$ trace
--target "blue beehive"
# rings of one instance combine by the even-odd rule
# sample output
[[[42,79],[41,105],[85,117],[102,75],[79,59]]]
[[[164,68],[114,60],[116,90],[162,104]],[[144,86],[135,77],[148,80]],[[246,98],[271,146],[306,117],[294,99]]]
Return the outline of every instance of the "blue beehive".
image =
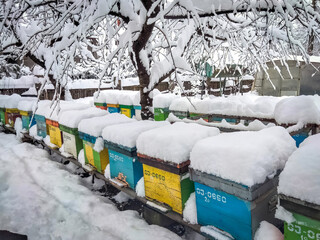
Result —
[[[210,116],[209,118],[209,122],[220,122],[224,119],[229,123],[235,124],[239,122],[238,119],[234,118],[227,118],[216,116]]]
[[[277,201],[276,194],[277,193],[276,189],[278,182],[278,177],[275,177],[271,180],[267,180],[265,183],[249,187],[192,169],[190,169],[191,177],[195,185],[197,212],[198,223],[201,225],[211,225],[228,232],[237,240],[249,240],[253,239],[256,230],[263,219],[274,224],[280,223],[274,217],[274,213]]]
[[[109,151],[109,156],[110,170],[111,178],[116,178],[125,183],[127,183],[130,188],[135,189],[137,183],[143,175],[142,165],[137,159],[137,154],[136,147],[130,148],[120,145],[105,141],[105,146]]]
[[[151,121],[134,121],[134,122],[115,125],[109,126],[103,129],[102,134],[105,143],[105,147],[109,149],[109,156],[110,170],[111,178],[115,179],[119,181],[133,189],[135,189],[137,183],[143,176],[143,171],[142,164],[137,160],[137,156],[136,141],[139,136],[142,132],[147,131],[154,128],[163,126],[170,123],[165,122],[163,123]]]
[[[37,127],[37,135],[43,137],[44,139],[47,135],[47,133],[46,120],[44,116],[35,114],[35,119]]]
[[[278,176],[288,158],[296,149],[295,142],[284,128],[280,127],[272,127],[258,131],[225,133],[199,141],[194,147],[190,155],[190,177],[195,183],[196,200],[198,223],[202,225],[211,225],[229,233],[237,240],[252,240],[261,221],[266,221],[277,226],[282,223],[274,217],[277,201],[277,194]]]
[[[120,112],[120,108],[118,104],[107,104],[107,109],[109,113],[119,113]]]
[[[296,146],[299,147],[302,142],[309,136],[307,132],[302,132],[300,133],[299,133],[295,135],[292,136],[292,137],[296,142]]]

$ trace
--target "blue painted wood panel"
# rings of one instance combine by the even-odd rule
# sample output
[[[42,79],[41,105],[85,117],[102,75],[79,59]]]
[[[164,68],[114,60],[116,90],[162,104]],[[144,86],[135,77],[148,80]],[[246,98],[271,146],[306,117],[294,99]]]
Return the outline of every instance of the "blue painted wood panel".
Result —
[[[308,137],[308,133],[307,132],[304,132],[297,134],[291,137],[295,140],[296,143],[296,145],[298,148],[300,144]]]
[[[208,121],[221,122],[224,118],[217,117],[213,117],[213,118]],[[227,118],[224,119],[229,123],[237,123],[237,119]]]
[[[35,118],[37,126],[37,135],[43,137],[44,139],[47,135],[46,121],[44,116],[39,115],[35,115]]]
[[[22,116],[22,124],[23,128],[27,129],[28,131],[29,127],[29,124],[31,120],[32,116],[26,116],[22,115],[21,118]],[[31,127],[36,124],[35,118],[33,118],[31,125]]]
[[[120,108],[110,107],[109,106],[107,110],[111,113],[119,113],[120,112]]]
[[[240,240],[252,240],[251,213],[251,203],[222,191],[219,191],[205,185],[195,182],[196,202],[198,223],[202,225],[211,225],[230,233],[235,239]]]
[[[130,188],[135,189],[137,183],[143,175],[143,172],[142,165],[137,159],[137,157],[130,157],[116,151],[109,149],[109,160],[111,177],[113,178],[118,177],[119,173],[121,173],[126,177],[126,181],[129,185]]]

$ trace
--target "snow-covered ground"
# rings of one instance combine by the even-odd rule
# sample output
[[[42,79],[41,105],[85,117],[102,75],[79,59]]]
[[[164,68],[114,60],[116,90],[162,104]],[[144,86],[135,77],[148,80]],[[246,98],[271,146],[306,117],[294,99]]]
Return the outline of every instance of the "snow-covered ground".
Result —
[[[7,135],[0,132],[0,229],[27,235],[29,239],[86,239],[153,239],[180,239],[177,235],[159,226],[149,225],[134,211],[120,211],[106,199],[94,193],[85,186],[83,179],[76,175],[71,174],[60,164],[50,160],[47,152],[27,143],[20,143],[14,135]]]

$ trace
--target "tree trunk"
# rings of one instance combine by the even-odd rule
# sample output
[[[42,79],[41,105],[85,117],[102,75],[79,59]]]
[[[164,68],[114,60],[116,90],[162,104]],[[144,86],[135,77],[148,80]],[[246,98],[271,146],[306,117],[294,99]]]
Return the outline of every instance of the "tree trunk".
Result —
[[[136,67],[140,85],[140,93],[141,115],[142,119],[145,120],[153,117],[153,113],[151,111],[152,104],[152,100],[148,94],[154,89],[144,92],[144,89],[147,88],[150,82],[150,76],[148,73],[148,69],[146,69],[141,60],[140,55],[140,51],[144,49],[148,43],[154,28],[154,24],[147,24],[149,17],[146,17],[146,19],[139,36],[133,43],[133,47],[134,57],[132,54],[131,57],[133,63]],[[142,1],[147,11],[151,6],[153,1],[147,0]],[[160,10],[159,5],[151,15],[150,18],[154,17]]]

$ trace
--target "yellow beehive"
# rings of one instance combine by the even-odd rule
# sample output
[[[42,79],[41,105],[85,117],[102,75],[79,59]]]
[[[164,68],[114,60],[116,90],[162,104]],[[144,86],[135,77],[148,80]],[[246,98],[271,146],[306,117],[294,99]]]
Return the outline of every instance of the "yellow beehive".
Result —
[[[84,142],[84,150],[86,159],[91,166],[95,166],[94,161],[93,146],[93,144],[89,142],[85,141]]]
[[[47,118],[46,123],[48,128],[48,132],[50,137],[50,142],[56,145],[60,148],[61,148],[62,144],[62,136],[61,131],[60,131],[58,122],[49,120]]]
[[[145,188],[146,197],[150,199],[154,199],[162,203],[169,205],[172,209],[174,211],[182,214],[183,209],[182,192],[181,181],[182,176],[150,166],[143,164]]]

